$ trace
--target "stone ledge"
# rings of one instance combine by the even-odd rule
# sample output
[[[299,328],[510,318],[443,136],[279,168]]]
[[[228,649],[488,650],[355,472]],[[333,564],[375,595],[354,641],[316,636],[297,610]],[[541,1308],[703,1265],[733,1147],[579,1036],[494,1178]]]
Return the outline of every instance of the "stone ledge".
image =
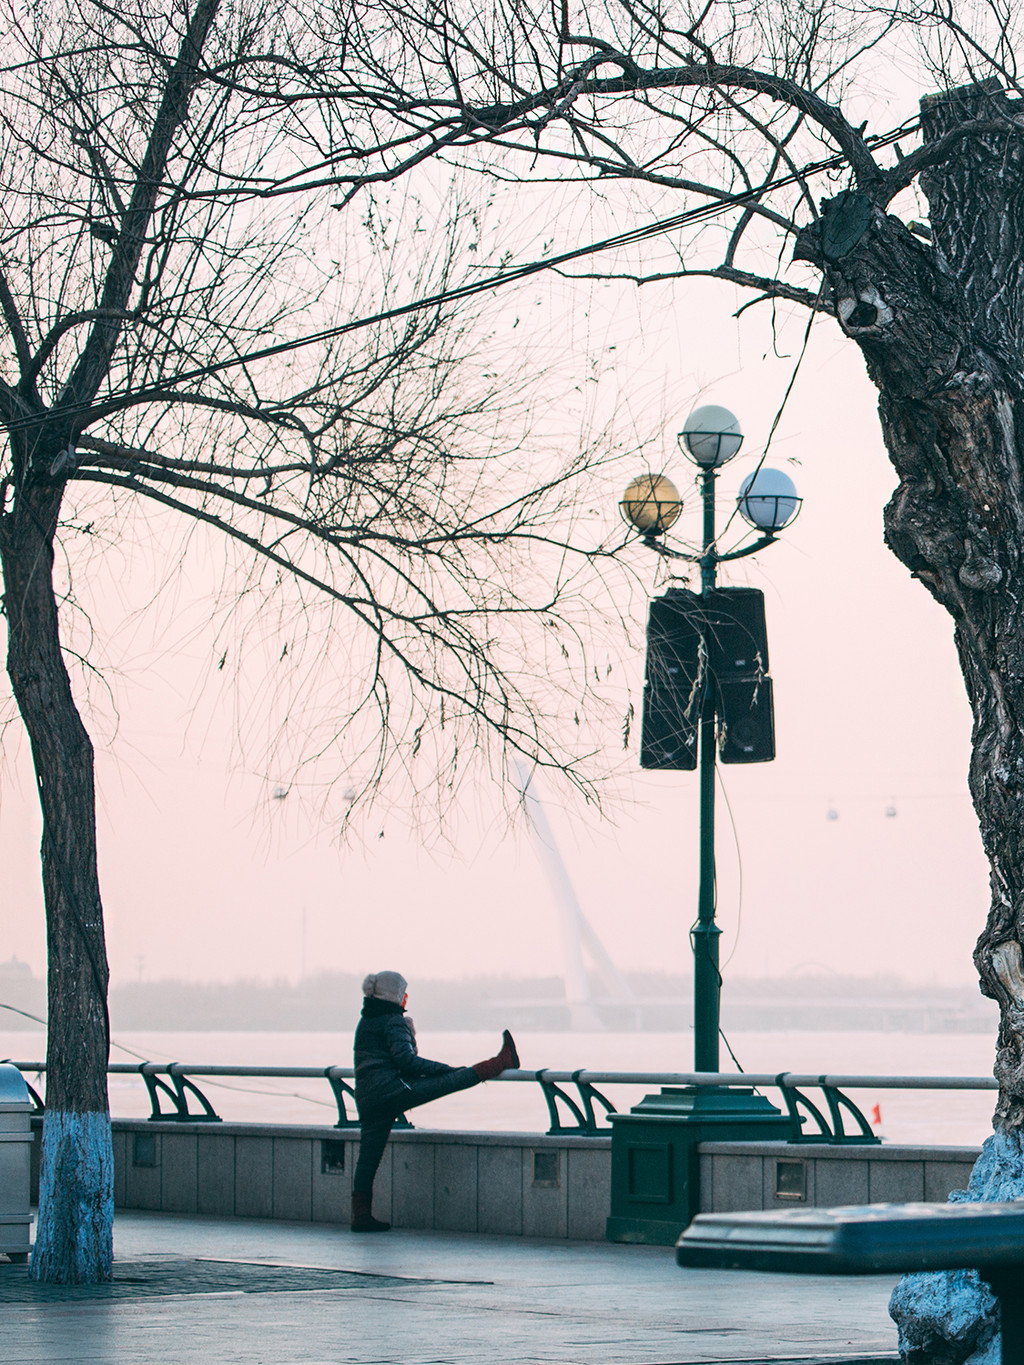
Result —
[[[114,1118],[112,1124],[113,1131],[198,1135],[205,1134],[242,1137],[296,1138],[359,1141],[359,1126],[341,1127],[314,1125],[259,1124],[231,1122],[185,1122]],[[611,1150],[611,1136],[588,1137],[571,1134],[549,1135],[545,1133],[415,1129],[394,1129],[390,1141],[394,1143],[427,1143],[431,1145],[519,1147],[594,1150]]]
[[[849,1143],[845,1144],[769,1142],[705,1142],[698,1145],[700,1155],[725,1155],[778,1156],[784,1153],[795,1158],[802,1157],[818,1160],[927,1161],[946,1161],[975,1162],[980,1155],[981,1146],[918,1146],[891,1144]]]

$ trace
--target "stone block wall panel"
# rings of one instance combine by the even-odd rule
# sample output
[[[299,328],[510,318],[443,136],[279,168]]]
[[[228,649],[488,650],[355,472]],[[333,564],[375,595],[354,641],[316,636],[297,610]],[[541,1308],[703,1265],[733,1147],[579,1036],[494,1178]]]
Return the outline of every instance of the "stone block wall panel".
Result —
[[[163,1211],[189,1214],[198,1212],[198,1140],[194,1134],[165,1131],[161,1135],[161,1207]]]
[[[199,1136],[197,1156],[197,1213],[230,1216],[235,1214],[235,1137],[216,1133]]]
[[[518,1236],[523,1234],[523,1155],[521,1146],[498,1147],[482,1146],[478,1149],[477,1230],[484,1233]]]
[[[434,1227],[440,1230],[474,1232],[478,1229],[478,1187],[479,1183],[478,1158],[480,1149],[475,1145],[438,1145],[434,1150]]]
[[[307,1222],[312,1220],[312,1169],[314,1140],[299,1138],[273,1138],[272,1216],[276,1219]]]

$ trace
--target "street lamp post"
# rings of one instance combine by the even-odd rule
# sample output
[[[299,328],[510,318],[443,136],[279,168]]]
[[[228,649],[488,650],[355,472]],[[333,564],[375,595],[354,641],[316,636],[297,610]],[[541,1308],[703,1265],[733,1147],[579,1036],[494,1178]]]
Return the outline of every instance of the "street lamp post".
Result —
[[[719,469],[739,452],[744,438],[738,421],[728,409],[711,405],[697,408],[687,420],[678,441],[699,469],[703,516],[702,546],[699,556],[668,548],[661,539],[678,518],[682,505],[674,486],[665,477],[642,476],[631,484],[621,506],[626,519],[643,535],[645,543],[664,557],[686,560],[699,566],[701,595],[705,597],[716,589],[718,564],[753,554],[775,541],[776,533],[793,520],[801,504],[791,480],[783,472],[761,466],[743,482],[737,502],[740,515],[762,535],[753,543],[724,554],[718,550],[716,522],[716,486]],[[700,827],[697,919],[690,932],[694,963],[694,1069],[698,1072],[720,1072],[720,1006],[721,982],[719,944],[721,931],[715,920],[716,905],[715,818],[716,736],[719,717],[714,679],[704,685],[698,727]]]
[[[700,595],[675,588],[651,603],[641,751],[642,766],[700,771],[700,863],[697,916],[691,934],[694,963],[695,1072],[719,1073],[720,931],[715,921],[715,807],[716,741],[721,720],[723,762],[761,761],[775,756],[762,595],[753,589],[717,588],[718,565],[760,551],[796,514],[801,503],[787,474],[758,466],[740,487],[736,510],[760,535],[753,543],[722,553],[717,541],[715,493],[719,468],[739,452],[743,437],[736,418],[724,408],[705,406],[690,415],[679,441],[698,468],[704,520],[698,553],[666,546],[664,537],[680,516],[683,501],[666,476],[647,474],[631,481],[622,500],[621,511],[651,549],[667,559],[687,561],[700,570]],[[644,1098],[626,1114],[612,1114],[612,1186],[606,1234],[611,1241],[672,1244],[700,1207],[699,1146],[708,1141],[786,1141],[799,1133],[799,1121],[750,1088],[712,1084],[668,1087]]]

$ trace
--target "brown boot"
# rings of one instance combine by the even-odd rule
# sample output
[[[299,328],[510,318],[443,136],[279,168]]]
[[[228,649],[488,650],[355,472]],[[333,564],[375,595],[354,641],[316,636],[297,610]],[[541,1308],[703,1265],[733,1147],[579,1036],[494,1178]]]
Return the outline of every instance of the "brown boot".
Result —
[[[472,1068],[481,1082],[496,1078],[504,1071],[508,1069],[519,1069],[520,1061],[513,1039],[509,1031],[505,1030],[503,1034],[502,1048],[496,1056],[476,1064]]]
[[[372,1194],[367,1194],[352,1192],[352,1209],[351,1232],[384,1232],[390,1229],[391,1224],[373,1218],[371,1210]]]

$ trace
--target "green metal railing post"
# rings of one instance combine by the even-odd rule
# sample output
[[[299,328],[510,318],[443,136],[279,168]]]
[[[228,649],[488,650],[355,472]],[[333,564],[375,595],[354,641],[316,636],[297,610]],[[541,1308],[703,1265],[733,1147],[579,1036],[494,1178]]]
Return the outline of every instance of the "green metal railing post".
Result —
[[[716,1072],[720,1071],[719,1046],[721,977],[719,967],[719,942],[721,931],[715,922],[716,876],[715,851],[716,701],[713,680],[706,670],[699,736],[700,791],[700,842],[698,916],[690,935],[694,960],[694,1069],[698,1072]],[[700,562],[702,594],[713,590],[716,584],[715,467],[702,469],[703,518],[703,554]]]

